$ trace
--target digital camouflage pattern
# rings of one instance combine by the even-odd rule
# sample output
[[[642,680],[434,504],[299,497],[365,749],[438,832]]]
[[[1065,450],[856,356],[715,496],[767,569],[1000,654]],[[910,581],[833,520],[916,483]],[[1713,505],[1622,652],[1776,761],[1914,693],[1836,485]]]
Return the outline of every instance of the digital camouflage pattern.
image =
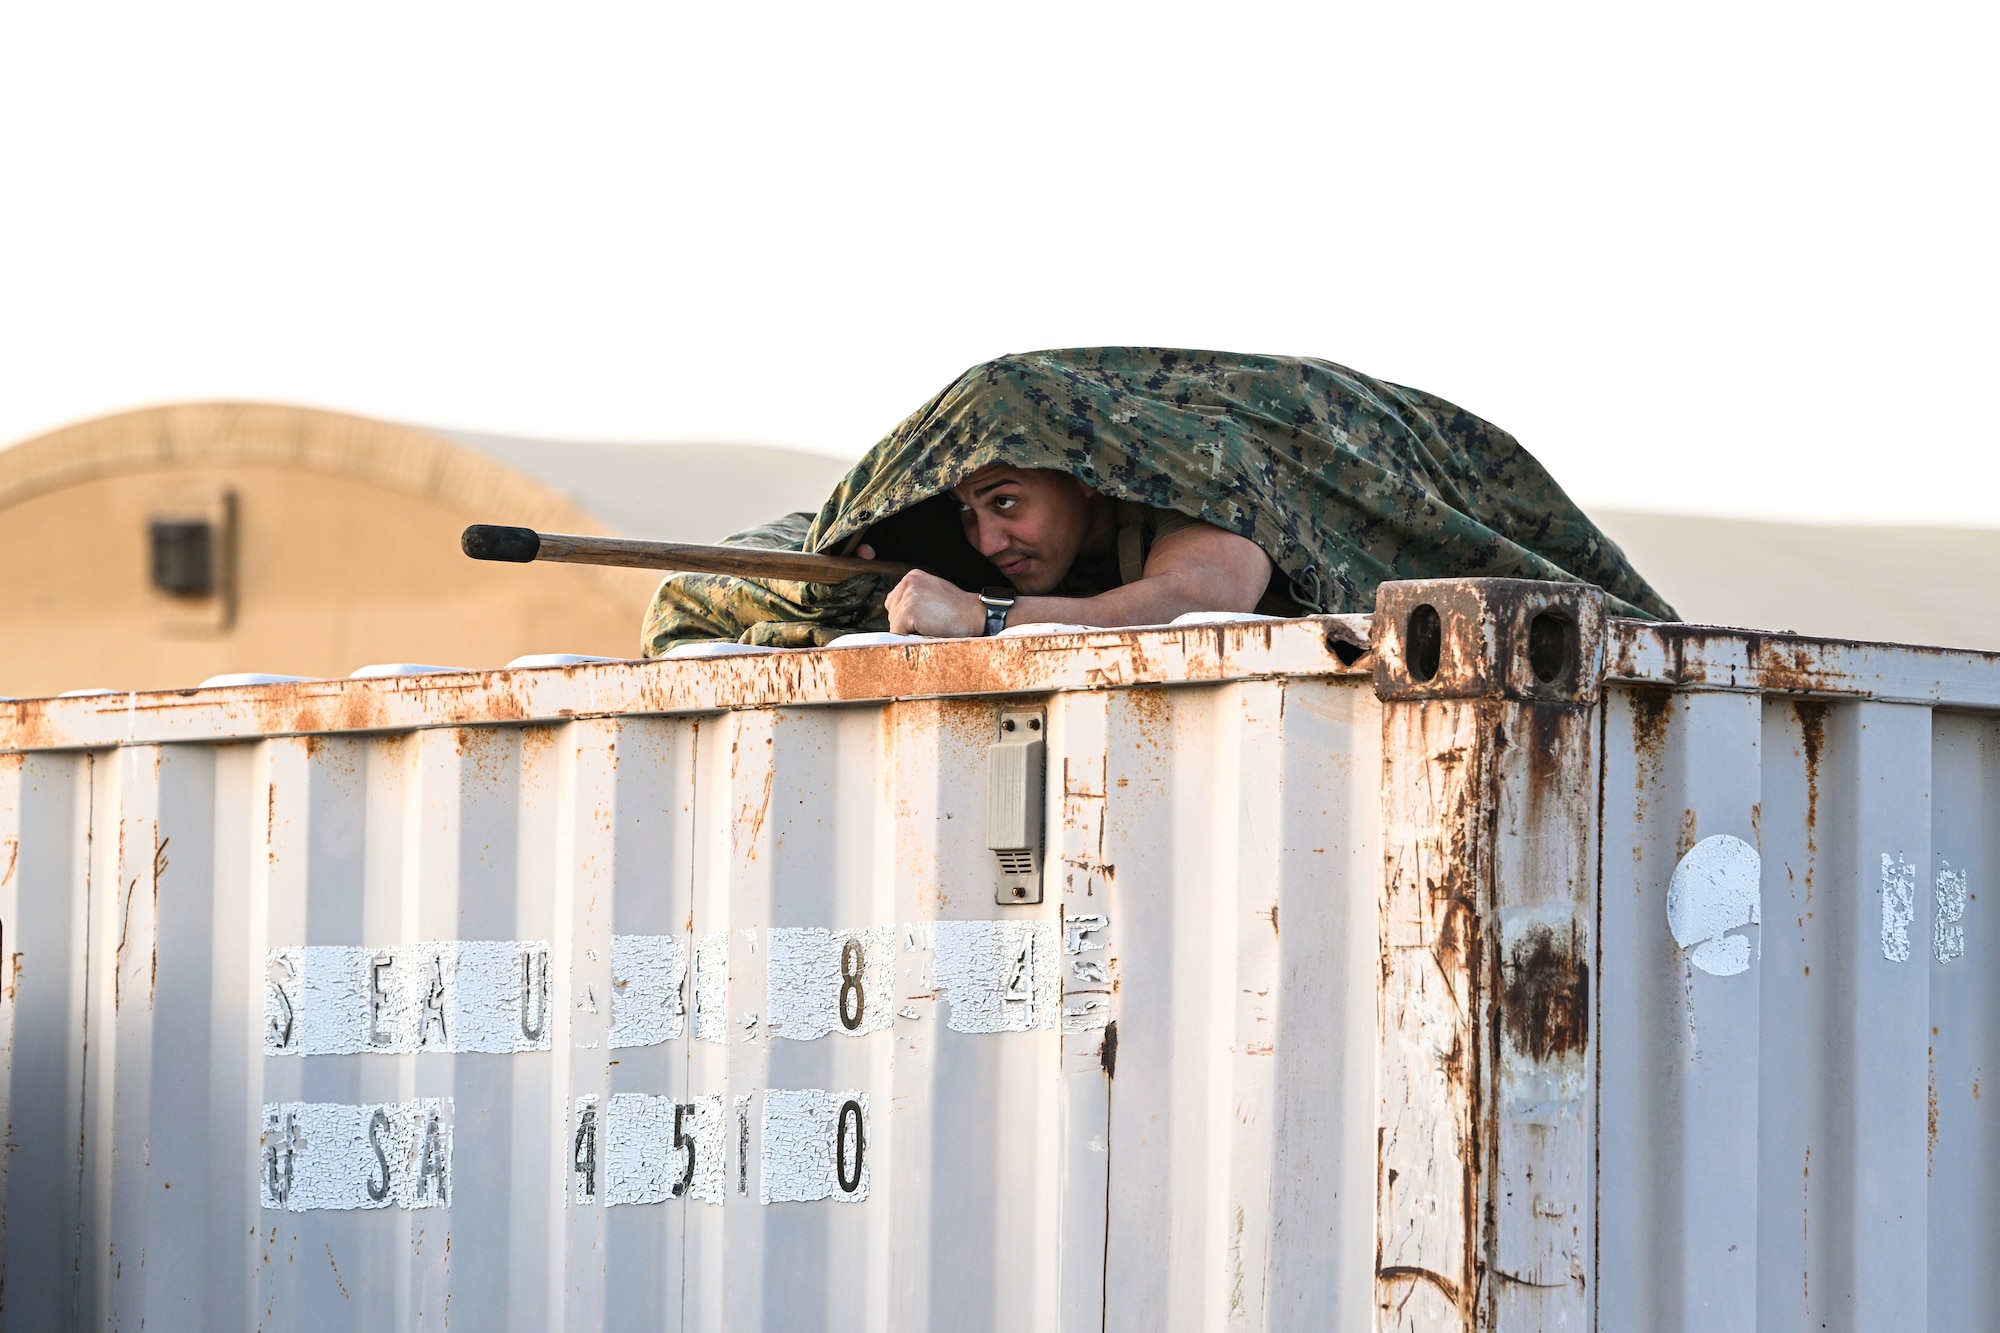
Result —
[[[1676,615],[1512,435],[1441,399],[1321,360],[1146,348],[1090,348],[1008,356],[974,367],[896,428],[854,467],[815,517],[798,514],[728,540],[741,544],[846,553],[876,524],[997,463],[1070,472],[1104,495],[1188,514],[1255,541],[1269,554],[1300,604],[1326,613],[1370,612],[1379,582],[1416,578],[1501,577],[1593,583],[1606,590],[1610,614],[1672,620]],[[777,646],[820,645],[845,632],[886,629],[885,588],[871,575],[828,586],[677,573],[664,581],[647,617],[641,647],[651,657],[686,642],[722,639]]]
[[[763,646],[792,647],[822,646],[842,634],[864,629],[885,630],[889,627],[885,604],[889,587],[873,575],[863,575],[834,586],[778,580],[753,580],[713,574],[686,573],[669,575],[657,590],[642,632],[642,654],[653,658],[683,643],[731,640]],[[802,551],[814,516],[801,511],[724,539],[723,544]]]

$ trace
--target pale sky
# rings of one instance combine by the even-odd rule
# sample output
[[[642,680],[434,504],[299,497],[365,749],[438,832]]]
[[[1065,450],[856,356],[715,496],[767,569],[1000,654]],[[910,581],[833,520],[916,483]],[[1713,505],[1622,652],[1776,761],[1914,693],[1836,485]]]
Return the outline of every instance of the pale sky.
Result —
[[[57,5],[15,2],[0,17],[0,443],[131,406],[212,398],[276,399],[476,432],[609,441],[753,441],[855,456],[972,362],[1036,347],[1123,343],[1315,355],[1443,395],[1513,431],[1586,503],[1684,512],[2000,526],[2000,433],[1993,411],[2000,101],[1993,6],[996,5],[978,6]]]

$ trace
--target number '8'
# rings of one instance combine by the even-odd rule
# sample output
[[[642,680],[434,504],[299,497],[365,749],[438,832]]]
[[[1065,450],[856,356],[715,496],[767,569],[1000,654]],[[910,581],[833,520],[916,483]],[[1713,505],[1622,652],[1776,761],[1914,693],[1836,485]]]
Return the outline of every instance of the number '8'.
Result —
[[[865,960],[864,946],[860,940],[851,938],[843,943],[841,951],[841,983],[838,1000],[839,1016],[844,1029],[855,1032],[861,1025],[865,1010],[865,994],[862,983]]]

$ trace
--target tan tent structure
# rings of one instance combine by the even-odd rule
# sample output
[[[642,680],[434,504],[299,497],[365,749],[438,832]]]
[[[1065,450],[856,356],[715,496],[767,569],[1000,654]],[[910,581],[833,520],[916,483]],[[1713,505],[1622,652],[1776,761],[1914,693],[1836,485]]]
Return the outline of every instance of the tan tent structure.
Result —
[[[549,530],[709,541],[789,508],[816,508],[847,466],[823,455],[747,446],[566,445],[449,434],[301,407],[205,403],[143,410],[81,423],[0,451],[0,697],[27,697],[84,688],[147,689],[191,686],[220,673],[252,672],[323,677],[386,661],[488,667],[534,652],[632,657],[654,574],[574,566],[478,564],[461,556],[457,536],[468,522],[514,523]]]

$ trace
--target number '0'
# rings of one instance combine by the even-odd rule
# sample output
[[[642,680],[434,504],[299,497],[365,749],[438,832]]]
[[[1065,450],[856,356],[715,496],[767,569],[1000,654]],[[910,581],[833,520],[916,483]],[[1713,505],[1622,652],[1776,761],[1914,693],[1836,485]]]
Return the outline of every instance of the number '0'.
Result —
[[[837,1117],[835,1138],[836,1176],[839,1187],[843,1193],[852,1194],[859,1188],[865,1151],[864,1119],[860,1103],[850,1098],[842,1104]],[[852,1144],[851,1156],[849,1150],[850,1140]]]

